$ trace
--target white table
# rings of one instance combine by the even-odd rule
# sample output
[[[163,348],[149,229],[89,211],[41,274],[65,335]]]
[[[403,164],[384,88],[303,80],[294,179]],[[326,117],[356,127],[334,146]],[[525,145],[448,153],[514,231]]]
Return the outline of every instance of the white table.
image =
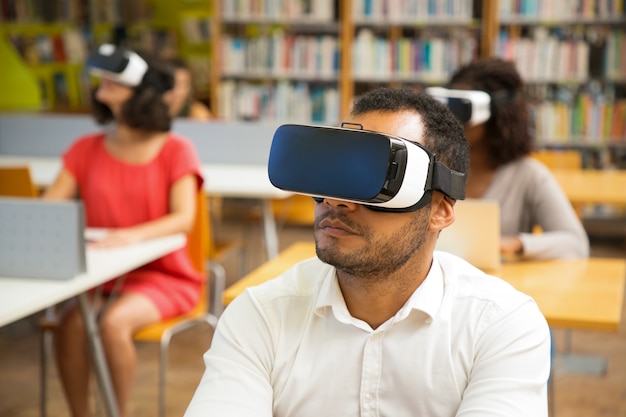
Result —
[[[231,198],[241,198],[258,200],[262,204],[263,214],[263,228],[268,260],[278,256],[278,234],[270,200],[286,198],[294,194],[275,188],[269,180],[266,165],[220,164],[202,164],[202,173],[205,179],[204,187],[208,194]],[[61,159],[56,157],[41,157],[0,155],[0,166],[29,166],[33,180],[38,186],[48,186],[53,182],[61,167]]]
[[[119,414],[95,319],[87,294],[89,290],[109,280],[158,258],[183,246],[186,239],[184,233],[152,240],[124,247],[111,249],[87,249],[87,272],[66,280],[52,280],[6,277],[0,277],[0,326],[13,322],[78,295],[81,311],[85,324],[96,375],[109,417],[119,416]]]
[[[278,232],[272,208],[272,199],[284,199],[294,194],[277,188],[272,185],[269,179],[266,166],[260,165],[216,164],[202,164],[202,171],[205,182],[204,187],[208,194],[223,197],[253,199],[259,201],[262,206],[263,218],[263,227],[268,260],[274,258],[279,254]]]

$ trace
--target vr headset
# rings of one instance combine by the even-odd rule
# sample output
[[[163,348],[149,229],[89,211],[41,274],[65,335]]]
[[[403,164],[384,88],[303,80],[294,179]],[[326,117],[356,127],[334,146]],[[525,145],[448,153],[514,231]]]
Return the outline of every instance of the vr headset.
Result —
[[[311,196],[319,202],[323,197],[360,203],[373,210],[391,212],[405,212],[414,211],[428,204],[433,190],[437,190],[456,200],[465,198],[465,175],[450,169],[436,160],[432,153],[420,145],[402,138],[372,131],[343,128],[287,124],[279,127],[274,134],[269,156],[268,171],[270,182],[277,188]]]
[[[91,74],[98,76],[105,77],[117,83],[130,87],[136,87],[140,85],[148,69],[148,63],[135,52],[110,44],[102,44],[97,50],[88,57],[86,65]]]
[[[449,89],[441,87],[428,87],[424,91],[447,106],[458,119],[464,124],[472,126],[486,122],[491,116],[491,107],[492,103],[491,96],[487,93],[483,91],[473,90],[461,90]]]

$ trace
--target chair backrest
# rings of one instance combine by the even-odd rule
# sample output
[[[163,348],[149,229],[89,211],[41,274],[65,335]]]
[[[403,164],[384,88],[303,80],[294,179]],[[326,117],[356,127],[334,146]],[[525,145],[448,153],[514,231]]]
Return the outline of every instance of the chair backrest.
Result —
[[[202,190],[198,192],[196,204],[196,214],[194,224],[192,229],[188,235],[188,252],[194,267],[206,277],[206,257],[208,250],[210,240],[209,217],[207,199],[207,194]],[[208,311],[210,295],[208,282],[206,279],[202,291],[201,301],[195,310]]]
[[[208,216],[207,197],[205,192],[201,190],[197,195],[196,208],[196,215],[193,227],[188,236],[188,251],[191,259],[194,266],[199,272],[204,273],[206,272],[206,255],[209,245],[209,232],[210,234]]]
[[[14,167],[0,167],[0,195],[4,196],[21,197],[38,197],[37,187],[32,180],[28,166],[16,166]]]
[[[530,155],[544,164],[550,169],[583,169],[582,156],[578,150],[548,150],[544,149],[542,150],[537,150]]]

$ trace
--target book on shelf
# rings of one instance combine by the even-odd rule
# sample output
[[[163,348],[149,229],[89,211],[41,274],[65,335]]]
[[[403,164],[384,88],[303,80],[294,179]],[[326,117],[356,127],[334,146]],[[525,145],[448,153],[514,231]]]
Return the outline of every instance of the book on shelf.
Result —
[[[477,42],[475,38],[470,32],[463,29],[458,29],[445,36],[434,33],[427,33],[413,37],[404,37],[394,40],[390,40],[384,36],[378,36],[369,28],[360,29],[355,38],[353,52],[354,56],[353,65],[353,72],[357,80],[366,80],[371,79],[387,82],[394,79],[433,82],[445,82],[453,71],[460,66],[470,61],[475,56],[477,49]]]
[[[548,1],[534,0],[499,0],[498,6],[500,19],[505,22],[513,20],[534,20],[548,22],[568,22],[603,20],[610,20],[618,18],[624,14],[624,0],[580,0],[576,1],[568,0],[552,0]]]
[[[40,63],[47,63],[54,62],[54,54],[52,41],[50,36],[46,35],[41,35],[41,34],[36,37],[36,41],[37,49],[38,59]]]
[[[274,84],[256,84],[245,82],[238,82],[231,80],[221,82],[220,105],[223,118],[231,120],[278,121],[292,121],[305,123],[326,124],[330,125],[339,122],[339,97],[337,89],[333,87],[314,86],[306,82],[300,82],[280,81]]]
[[[87,49],[84,39],[76,29],[66,29],[60,34],[40,34],[36,36],[11,33],[8,38],[15,49],[28,65],[34,66],[49,63],[61,63],[82,64],[85,60],[87,56]]]
[[[181,20],[182,31],[187,42],[191,44],[197,44],[209,42],[210,38],[210,21],[209,17],[193,17],[186,17]]]
[[[55,102],[55,106],[58,108],[70,108],[70,102],[68,90],[68,80],[66,75],[64,72],[58,71],[53,74],[53,83]]]
[[[191,55],[186,58],[186,62],[192,75],[194,91],[202,93],[206,93],[210,87],[211,61],[206,56],[200,55]]]
[[[354,0],[352,3],[352,14],[356,22],[385,22],[399,24],[413,24],[416,22],[430,22],[435,21],[456,22],[460,23],[464,22],[468,22],[472,19],[473,3],[471,0],[442,0],[434,1],[430,0],[418,1],[403,1],[393,0],[385,2],[374,0]]]
[[[266,20],[273,20],[321,22],[332,22],[335,18],[335,5],[334,0],[268,0],[263,3],[262,7],[258,7],[258,3],[254,0],[226,1],[222,1],[222,17],[228,20],[245,20],[249,19]]]
[[[617,143],[626,144],[626,99],[608,100],[605,95],[592,94],[588,92],[580,92],[568,102],[547,100],[534,107],[534,115],[536,122],[536,132],[538,141],[551,144],[602,144]]]
[[[326,35],[313,36],[305,35],[295,35],[287,33],[276,32],[268,36],[258,36],[253,39],[239,38],[224,35],[221,50],[221,57],[222,73],[226,76],[270,76],[274,75],[290,77],[306,77],[324,79],[331,79],[337,76],[338,68],[338,42],[336,36]]]

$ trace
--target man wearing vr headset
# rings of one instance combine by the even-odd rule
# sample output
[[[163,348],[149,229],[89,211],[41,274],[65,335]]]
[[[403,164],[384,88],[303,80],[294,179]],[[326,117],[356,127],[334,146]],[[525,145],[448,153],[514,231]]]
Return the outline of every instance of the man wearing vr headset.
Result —
[[[454,221],[454,199],[464,198],[464,180],[469,164],[468,146],[461,125],[445,107],[429,96],[406,89],[378,88],[359,97],[342,128],[285,125],[276,130],[268,163],[270,179],[275,185],[316,197],[314,233],[317,257],[300,263],[276,279],[246,291],[229,305],[221,318],[205,357],[206,371],[184,416],[260,417],[327,416],[532,417],[547,416],[547,383],[550,365],[550,341],[547,323],[531,298],[451,254],[433,251],[439,232]]]
[[[499,201],[501,216],[501,252],[506,257],[519,257],[527,259],[583,258],[589,255],[589,241],[584,228],[566,196],[549,170],[539,162],[529,156],[533,149],[532,127],[528,104],[524,98],[524,83],[513,63],[497,58],[489,58],[470,63],[456,71],[449,83],[449,88],[430,88],[429,92],[442,101],[446,102],[463,123],[470,147],[471,163],[467,186],[467,196],[471,198],[481,198]],[[542,233],[532,233],[536,226],[541,227]]]
[[[171,118],[164,96],[174,86],[171,69],[146,56],[109,44],[104,44],[91,54],[86,64],[91,74],[101,79],[94,93],[93,110],[97,122],[108,125],[103,132],[89,134],[77,139],[63,155],[63,167],[54,183],[44,194],[47,199],[64,199],[81,198],[85,207],[87,226],[108,229],[103,239],[92,244],[101,247],[113,247],[190,230],[194,223],[197,193],[203,182],[199,161],[192,144],[188,140],[170,132]],[[189,311],[198,303],[203,277],[193,266],[185,247],[106,283],[94,294],[94,305],[100,308],[99,319],[102,342],[107,358],[120,416],[128,416],[128,406],[135,379],[136,355],[132,334],[145,326]],[[78,306],[71,305],[61,313],[59,326],[55,333],[55,350],[58,367],[71,414],[75,417],[90,415],[89,398],[90,365],[87,353],[87,339]]]

